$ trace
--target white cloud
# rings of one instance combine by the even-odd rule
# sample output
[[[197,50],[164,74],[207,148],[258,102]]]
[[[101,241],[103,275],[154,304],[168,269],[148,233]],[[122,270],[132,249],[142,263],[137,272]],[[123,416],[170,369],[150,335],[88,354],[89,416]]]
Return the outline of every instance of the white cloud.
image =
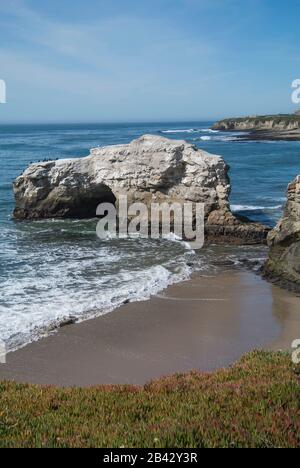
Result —
[[[80,22],[74,23],[57,21],[44,16],[28,7],[25,1],[13,0],[0,5],[0,12],[5,14],[7,19],[1,26],[2,34],[14,35],[12,45],[0,45],[0,72],[6,80],[10,89],[15,91],[15,99],[23,102],[24,97],[19,95],[22,86],[33,101],[33,95],[40,95],[40,101],[35,100],[35,108],[30,111],[40,113],[39,102],[43,104],[45,116],[55,100],[55,91],[59,95],[65,110],[69,107],[79,113],[80,108],[94,107],[112,118],[124,118],[127,109],[132,118],[139,115],[143,118],[154,116],[155,108],[159,112],[169,110],[170,115],[177,110],[184,109],[188,113],[188,105],[193,109],[197,108],[201,91],[206,95],[214,91],[215,81],[235,73],[231,69],[218,70],[217,57],[221,52],[221,45],[204,37],[201,40],[201,33],[197,32],[197,39],[187,31],[176,26],[167,18],[150,18],[143,16],[116,15],[108,18],[97,18],[87,23]]]
[[[90,24],[70,24],[55,22],[39,15],[27,7],[24,1],[14,1],[9,3],[15,6],[10,10],[8,4],[4,5],[4,11],[14,14],[14,32],[20,39],[20,47],[9,48],[0,48],[2,70],[14,70],[16,79],[25,80],[34,80],[38,77],[43,77],[45,83],[60,83],[63,87],[68,79],[72,89],[72,82],[85,81],[87,89],[98,89],[97,83],[106,91],[117,87],[129,89],[136,86],[145,87],[156,84],[160,79],[178,81],[184,77],[187,82],[193,77],[193,69],[199,71],[199,61],[205,60],[214,53],[214,49],[203,41],[196,42],[181,35],[168,24],[159,20],[131,17],[116,17],[106,20],[98,20]],[[40,51],[31,52],[29,47],[24,48],[24,41],[39,46]],[[178,72],[178,61],[181,61],[182,73]],[[194,58],[197,62],[191,63]],[[184,69],[189,65],[189,70]],[[51,76],[50,80],[45,78]]]

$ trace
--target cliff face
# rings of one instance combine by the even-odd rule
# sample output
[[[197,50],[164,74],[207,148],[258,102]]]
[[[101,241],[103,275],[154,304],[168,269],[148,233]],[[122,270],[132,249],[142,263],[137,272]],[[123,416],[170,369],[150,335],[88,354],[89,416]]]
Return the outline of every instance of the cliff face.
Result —
[[[298,175],[294,181],[288,186],[287,196],[288,198],[283,217],[278,224],[275,229],[270,232],[268,238],[268,244],[270,248],[269,258],[265,266],[265,272],[268,277],[284,285],[300,287],[300,175]]]
[[[300,130],[300,116],[294,115],[280,115],[276,116],[263,116],[251,117],[239,118],[225,119],[216,123],[212,128],[216,130],[231,131],[271,131],[276,132],[291,131]]]
[[[243,223],[231,214],[229,206],[230,185],[227,165],[221,157],[209,154],[183,141],[176,141],[156,136],[146,135],[128,144],[93,149],[88,157],[77,159],[61,160],[32,164],[14,183],[14,191],[16,204],[14,215],[16,219],[67,218],[82,218],[95,217],[97,205],[104,202],[118,203],[119,195],[127,195],[129,204],[135,202],[144,202],[148,207],[151,203],[174,202],[183,203],[187,201],[205,203],[205,211],[207,222],[207,234],[214,239],[226,236],[236,242],[257,243],[265,240],[268,230],[257,223]]]

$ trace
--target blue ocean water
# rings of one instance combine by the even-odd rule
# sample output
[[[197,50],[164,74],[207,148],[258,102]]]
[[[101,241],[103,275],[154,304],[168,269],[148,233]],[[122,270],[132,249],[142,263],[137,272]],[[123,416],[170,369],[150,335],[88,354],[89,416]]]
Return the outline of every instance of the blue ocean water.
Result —
[[[211,153],[222,155],[230,167],[230,174],[232,185],[231,203],[233,210],[272,226],[280,217],[285,200],[285,191],[288,183],[300,171],[300,142],[268,142],[238,141],[235,134],[210,131],[211,122],[191,122],[187,123],[50,125],[0,125],[0,337],[11,348],[25,344],[65,318],[72,316],[82,319],[108,312],[127,300],[137,300],[146,299],[169,284],[189,277],[193,268],[208,268],[211,252],[204,252],[197,256],[182,242],[141,240],[101,241],[95,235],[95,221],[66,221],[14,222],[11,218],[14,205],[12,189],[12,182],[31,162],[46,159],[86,156],[91,148],[105,145],[126,143],[144,134],[158,134],[175,139],[184,139]]]

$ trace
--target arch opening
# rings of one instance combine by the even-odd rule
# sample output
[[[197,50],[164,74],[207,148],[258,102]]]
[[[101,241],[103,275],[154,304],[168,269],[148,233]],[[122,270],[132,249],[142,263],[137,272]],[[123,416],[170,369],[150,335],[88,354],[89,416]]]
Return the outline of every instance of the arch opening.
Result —
[[[114,205],[116,204],[116,198],[113,192],[109,187],[104,184],[102,184],[94,187],[90,187],[87,191],[79,193],[73,206],[70,207],[68,215],[73,218],[87,219],[96,217],[96,211],[99,204],[104,203],[110,203]]]

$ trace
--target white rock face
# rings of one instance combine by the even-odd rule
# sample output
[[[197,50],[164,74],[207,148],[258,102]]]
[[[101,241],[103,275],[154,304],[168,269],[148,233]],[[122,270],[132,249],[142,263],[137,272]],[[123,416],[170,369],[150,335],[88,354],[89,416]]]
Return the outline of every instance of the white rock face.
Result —
[[[128,203],[143,202],[149,207],[150,203],[175,202],[183,203],[190,201],[205,204],[206,226],[206,239],[215,242],[254,244],[265,242],[268,229],[258,224],[239,219],[232,215],[229,204],[230,186],[228,175],[228,167],[221,157],[209,154],[186,142],[171,140],[157,136],[146,135],[128,144],[92,149],[89,156],[84,158],[44,162],[31,165],[14,183],[14,189],[16,205],[13,216],[17,219],[65,218],[95,218],[97,206],[101,203],[108,202],[117,204],[119,196],[124,195],[128,196]]]
[[[149,205],[152,201],[205,202],[207,215],[214,210],[228,210],[230,187],[228,176],[228,168],[221,157],[209,154],[183,141],[176,141],[156,136],[146,135],[126,145],[119,145],[92,149],[88,157],[77,159],[62,160],[33,164],[14,182],[14,189],[16,202],[15,217],[21,219],[30,219],[56,217],[86,217],[95,216],[97,205],[102,202],[113,201],[120,195],[127,195],[129,202],[141,201]]]

